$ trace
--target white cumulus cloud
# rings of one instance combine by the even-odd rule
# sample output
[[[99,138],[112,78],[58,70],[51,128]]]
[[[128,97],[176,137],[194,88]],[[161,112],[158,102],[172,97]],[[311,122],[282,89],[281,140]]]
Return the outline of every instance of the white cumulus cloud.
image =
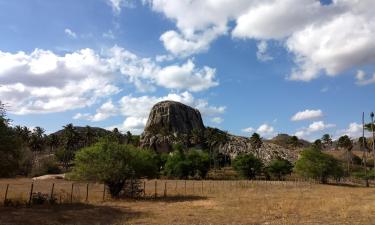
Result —
[[[309,139],[310,135],[311,135],[317,132],[323,131],[336,126],[335,124],[327,124],[322,121],[317,121],[312,123],[306,128],[302,128],[298,130],[295,134],[295,136],[302,138],[306,138]]]
[[[323,114],[322,110],[312,110],[306,109],[306,110],[298,112],[290,119],[293,121],[297,121],[308,120],[315,119],[319,118],[323,116]]]

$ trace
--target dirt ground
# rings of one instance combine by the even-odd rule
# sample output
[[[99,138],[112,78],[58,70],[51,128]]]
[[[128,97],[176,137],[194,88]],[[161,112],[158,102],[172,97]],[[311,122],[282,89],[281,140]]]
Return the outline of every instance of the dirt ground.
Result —
[[[119,200],[111,200],[107,198],[105,203],[94,197],[101,198],[102,194],[102,186],[98,185],[97,195],[92,195],[89,203],[65,203],[52,206],[47,205],[39,206],[13,208],[0,206],[0,225],[19,225],[23,224],[38,225],[47,224],[51,225],[70,224],[74,225],[127,224],[234,224],[335,224],[339,225],[348,224],[366,225],[375,224],[375,188],[368,188],[345,186],[323,185],[305,183],[285,182],[207,181],[188,181],[185,188],[185,181],[158,181],[157,188],[157,198],[134,200],[125,199]],[[155,181],[150,181],[145,184],[151,197],[155,190]],[[0,197],[4,196],[4,183],[10,183],[11,180],[0,180]],[[44,181],[44,185],[48,190],[52,181]],[[18,180],[14,182],[20,185],[28,180]],[[71,184],[61,180],[61,184],[71,187]],[[164,197],[164,190],[167,186],[167,197]]]

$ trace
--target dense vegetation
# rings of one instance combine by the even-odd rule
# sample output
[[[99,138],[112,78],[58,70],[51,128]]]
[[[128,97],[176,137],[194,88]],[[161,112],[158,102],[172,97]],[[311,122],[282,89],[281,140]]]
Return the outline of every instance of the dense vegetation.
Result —
[[[338,179],[342,177],[344,173],[339,161],[334,158],[333,156],[326,154],[319,150],[315,149],[305,149],[301,154],[295,165],[295,169],[296,173],[300,174],[301,176],[310,178],[317,179],[322,183],[327,183],[329,177],[330,178]]]
[[[240,154],[232,160],[229,155],[218,151],[218,147],[226,143],[229,137],[227,133],[218,129],[208,127],[203,132],[193,131],[186,136],[176,136],[176,143],[171,153],[159,153],[139,148],[139,136],[129,133],[123,134],[116,128],[111,131],[88,126],[84,127],[76,127],[71,124],[64,125],[61,131],[46,135],[44,128],[36,127],[32,130],[24,126],[12,126],[7,116],[5,107],[0,103],[0,172],[0,177],[12,177],[18,175],[31,176],[72,171],[72,177],[103,182],[108,185],[109,189],[113,196],[119,195],[129,180],[135,180],[145,177],[163,177],[183,179],[205,179],[210,170],[217,170],[224,167],[232,167],[242,178],[251,179],[261,178],[282,180],[293,172],[302,177],[317,179],[324,184],[329,178],[340,179],[346,171],[345,176],[353,175],[358,178],[367,180],[373,178],[373,174],[362,169],[373,165],[352,153],[353,149],[356,145],[370,152],[372,144],[369,140],[361,138],[356,142],[345,135],[334,142],[329,134],[325,134],[322,138],[318,139],[302,152],[297,162],[293,163],[281,158],[275,159],[265,164],[261,159],[264,155],[262,151],[263,141],[259,134],[255,133],[248,139],[255,154]],[[279,135],[274,141],[293,149],[301,148],[308,143],[299,139],[295,136]],[[333,145],[337,150],[344,150],[346,156],[339,160],[325,153],[325,150],[332,149]],[[346,169],[342,170],[344,164]]]

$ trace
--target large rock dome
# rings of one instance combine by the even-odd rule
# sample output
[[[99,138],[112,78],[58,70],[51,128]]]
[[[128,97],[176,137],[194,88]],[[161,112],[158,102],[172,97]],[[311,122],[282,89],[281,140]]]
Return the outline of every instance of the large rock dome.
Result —
[[[198,110],[186,105],[179,102],[171,101],[163,101],[158,103],[153,106],[149,115],[147,123],[144,131],[141,137],[141,143],[142,147],[152,148],[158,151],[168,151],[172,142],[175,137],[183,135],[188,135],[194,130],[199,132],[203,132],[205,128],[202,120],[200,112]]]

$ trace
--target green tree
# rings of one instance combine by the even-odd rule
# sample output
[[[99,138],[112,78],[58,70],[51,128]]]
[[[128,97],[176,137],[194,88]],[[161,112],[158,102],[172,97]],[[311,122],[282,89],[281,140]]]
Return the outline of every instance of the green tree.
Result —
[[[285,159],[274,159],[276,160],[272,160],[266,169],[266,172],[270,175],[277,178],[278,180],[282,180],[285,176],[292,173],[293,165],[292,163]]]
[[[95,138],[96,138],[95,134],[93,130],[90,126],[86,126],[84,132],[85,145],[86,147],[91,145],[95,142]]]
[[[67,125],[63,127],[63,133],[61,143],[61,147],[62,147],[57,154],[59,159],[63,164],[66,170],[68,168],[70,163],[74,158],[75,152],[81,147],[80,144],[80,136],[73,125],[74,124],[67,124]]]
[[[262,147],[263,143],[261,138],[259,134],[257,133],[253,133],[253,134],[250,138],[250,142],[252,149],[254,149],[256,153],[256,155],[259,159],[260,155],[259,149]]]
[[[125,183],[129,180],[137,179],[145,177],[152,178],[156,176],[157,172],[157,166],[155,160],[155,155],[151,151],[139,149],[131,145],[122,145],[112,141],[107,140],[103,140],[93,145],[85,148],[84,148],[77,152],[74,162],[75,166],[72,173],[73,178],[103,182],[108,186],[110,192],[113,197],[118,197],[123,190]]]
[[[212,160],[214,164],[215,169],[218,165],[217,159],[216,155],[218,154],[218,147],[221,145],[225,145],[229,139],[228,134],[229,133],[220,130],[216,128],[207,127],[205,130],[204,135],[205,142],[204,142],[207,147],[209,151],[210,165],[210,169]]]
[[[291,147],[295,149],[299,147],[300,145],[300,144],[299,140],[297,136],[293,136],[289,138],[288,143]]]
[[[322,150],[323,149],[323,145],[321,140],[320,139],[316,139],[318,140],[315,140],[312,146],[314,149],[318,150]]]
[[[39,127],[35,127],[32,133],[31,134],[29,142],[29,146],[31,150],[31,151],[35,152],[39,152],[43,151],[46,142],[45,141],[46,139],[44,134],[45,130],[43,128]]]
[[[47,144],[48,144],[50,148],[50,152],[54,152],[58,146],[59,146],[60,142],[58,135],[54,134],[50,134],[47,139]]]
[[[252,154],[240,154],[234,159],[232,164],[235,170],[243,177],[250,179],[254,179],[256,176],[261,174],[263,168],[263,164],[262,161],[257,158]]]
[[[338,147],[343,148],[346,150],[347,156],[347,171],[348,175],[350,172],[350,162],[352,161],[351,158],[351,151],[353,147],[353,145],[352,140],[348,137],[350,136],[344,135],[339,138],[337,144]]]
[[[327,183],[329,177],[333,178],[338,179],[343,176],[343,170],[341,166],[339,161],[332,156],[324,153],[315,149],[305,149],[301,154],[295,165],[294,169],[296,173],[304,177],[309,178],[318,179],[322,183]]]
[[[0,177],[11,177],[18,174],[21,166],[21,161],[23,158],[22,140],[18,136],[16,132],[9,124],[9,120],[6,116],[6,110],[4,105],[0,100],[0,157]]]
[[[326,147],[332,146],[332,139],[330,135],[328,134],[324,134],[321,139],[322,142],[325,148]]]

